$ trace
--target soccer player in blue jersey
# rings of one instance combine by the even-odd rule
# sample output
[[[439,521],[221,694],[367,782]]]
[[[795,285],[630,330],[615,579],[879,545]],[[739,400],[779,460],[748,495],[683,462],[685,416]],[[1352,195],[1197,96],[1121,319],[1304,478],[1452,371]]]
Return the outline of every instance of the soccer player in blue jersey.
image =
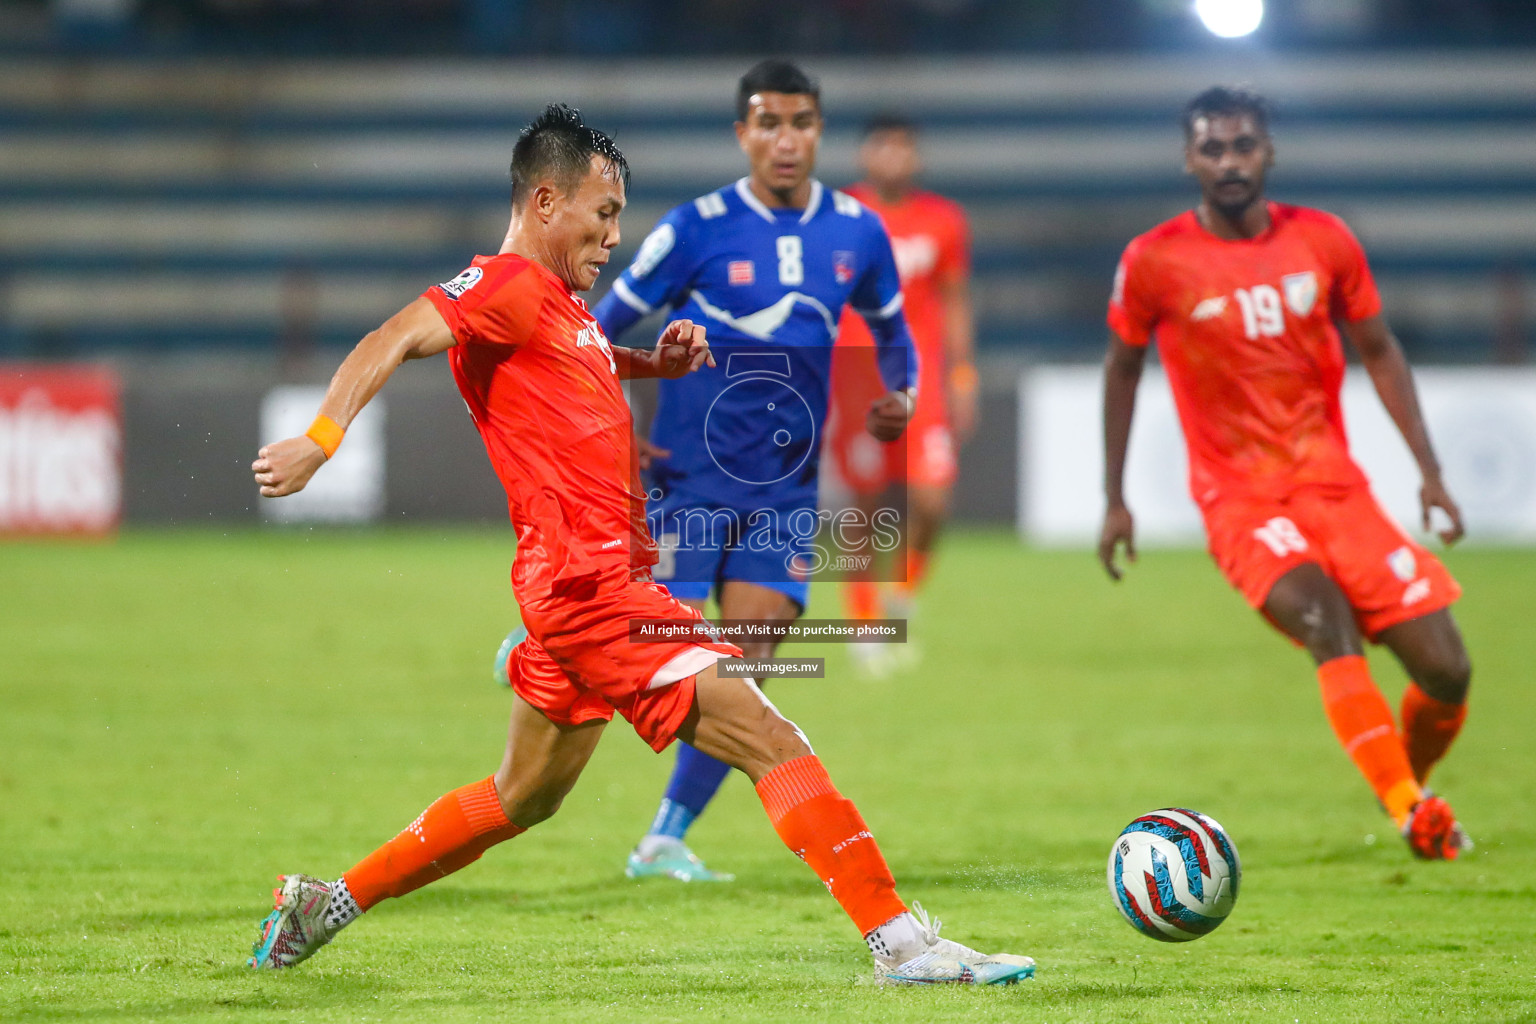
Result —
[[[656,576],[679,599],[701,609],[713,591],[723,619],[794,621],[806,607],[817,520],[817,476],[834,336],[845,305],[857,311],[870,326],[887,392],[872,404],[865,422],[871,435],[892,442],[904,431],[915,403],[916,356],[904,317],[899,277],[889,238],[879,219],[849,195],[826,188],[812,176],[823,127],[818,86],[788,60],[766,60],[751,68],[739,81],[735,130],[751,169],[746,177],[666,213],[594,314],[614,341],[641,318],[659,308],[706,326],[718,367],[683,379],[662,382],[650,437],[649,518],[662,550]],[[686,881],[729,879],[708,870],[684,843],[684,835],[731,769],[725,764],[680,743],[675,770],[654,821],[626,864],[629,876],[664,876]],[[742,643],[747,658],[771,657],[777,641]]]

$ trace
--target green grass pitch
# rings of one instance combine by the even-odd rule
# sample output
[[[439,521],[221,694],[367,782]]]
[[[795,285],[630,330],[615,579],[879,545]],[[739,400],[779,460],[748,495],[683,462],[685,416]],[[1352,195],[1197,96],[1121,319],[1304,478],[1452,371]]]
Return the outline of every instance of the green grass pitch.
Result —
[[[0,1020],[79,1021],[814,1021],[1536,1021],[1536,756],[1533,752],[1536,552],[1466,549],[1447,555],[1468,593],[1458,609],[1477,668],[1469,727],[1436,779],[1479,845],[1459,863],[1415,863],[1330,735],[1306,658],[1268,631],[1197,552],[1147,551],[1125,584],[1111,586],[1087,553],[1028,551],[1004,533],[955,533],[941,554],[917,624],[921,666],[882,683],[851,678],[843,652],[828,647],[828,680],[783,682],[769,692],[801,726],[880,839],[904,894],[945,919],[945,934],[982,948],[1031,953],[1041,964],[1036,980],[1005,990],[891,990],[873,987],[863,943],[814,877],[777,842],[745,780],[733,778],[692,834],[696,850],[739,881],[706,889],[624,879],[622,860],[650,817],[670,766],[617,723],[560,815],[452,878],[371,912],[313,960],[290,972],[257,975],[243,966],[279,871],[337,875],[448,789],[488,774],[500,758],[509,696],[488,681],[489,658],[516,611],[507,582],[509,530],[357,532],[128,532],[111,545],[10,544],[0,558]],[[1242,893],[1232,918],[1210,937],[1180,946],[1150,942],[1119,920],[1104,886],[1110,840],[1136,814],[1173,803],[1203,809],[1228,827],[1245,861]],[[1372,658],[1394,703],[1403,679],[1388,657]],[[834,593],[820,590],[811,614],[837,615]]]

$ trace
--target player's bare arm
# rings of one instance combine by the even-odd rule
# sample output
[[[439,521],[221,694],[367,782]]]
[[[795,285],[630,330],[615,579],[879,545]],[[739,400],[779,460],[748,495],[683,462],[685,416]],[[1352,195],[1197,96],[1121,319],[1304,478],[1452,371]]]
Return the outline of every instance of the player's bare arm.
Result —
[[[1124,499],[1123,478],[1137,389],[1144,367],[1146,348],[1126,344],[1118,335],[1111,333],[1105,363],[1103,402],[1104,406],[1104,481],[1106,508],[1098,549],[1099,558],[1109,576],[1118,582],[1124,571],[1116,564],[1117,550],[1123,546],[1127,562],[1135,562],[1134,519]]]
[[[655,347],[651,350],[614,347],[613,352],[618,376],[622,379],[659,378],[678,379],[705,366],[714,367],[716,363],[710,350],[704,325],[684,319],[670,322],[658,339]]]
[[[953,428],[958,439],[964,441],[972,436],[977,425],[979,380],[974,364],[974,315],[968,277],[962,275],[939,281],[937,288],[945,317],[945,349],[948,371],[949,411]]]
[[[915,396],[913,388],[888,392],[872,402],[866,421],[866,430],[879,441],[886,442],[896,441],[902,435],[915,409]]]
[[[1420,470],[1422,481],[1420,496],[1423,526],[1426,531],[1431,529],[1431,511],[1440,508],[1449,520],[1450,526],[1437,532],[1444,543],[1451,544],[1460,539],[1465,532],[1460,511],[1443,482],[1440,466],[1433,449],[1419,403],[1411,371],[1399,343],[1381,315],[1342,324],[1345,333],[1358,352],[1384,406],[1405,440]]]
[[[318,412],[344,430],[404,361],[438,354],[454,346],[456,340],[430,300],[420,297],[362,339],[337,369]],[[300,491],[329,456],[308,434],[264,445],[251,467],[263,497],[279,497]]]

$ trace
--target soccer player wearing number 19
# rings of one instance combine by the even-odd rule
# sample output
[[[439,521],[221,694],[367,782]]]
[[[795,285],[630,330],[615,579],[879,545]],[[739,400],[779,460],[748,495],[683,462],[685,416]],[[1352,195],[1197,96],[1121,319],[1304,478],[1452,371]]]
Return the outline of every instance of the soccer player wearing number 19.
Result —
[[[1342,326],[1421,470],[1424,527],[1437,507],[1449,517],[1445,544],[1463,535],[1459,512],[1443,484],[1401,348],[1382,318],[1380,299],[1360,245],[1342,221],[1326,212],[1265,201],[1264,177],[1274,157],[1263,99],[1246,91],[1212,88],[1194,99],[1185,109],[1186,167],[1202,188],[1201,205],[1132,240],[1121,261],[1110,306],[1104,397],[1107,510],[1098,553],[1111,577],[1119,580],[1118,547],[1134,560],[1133,521],[1120,490],[1136,391],[1147,346],[1155,340],[1172,389],[1189,453],[1191,491],[1203,514],[1211,553],[1233,588],[1315,659],[1325,710],[1338,738],[1418,857],[1451,860],[1470,844],[1445,801],[1422,786],[1461,728],[1470,678],[1470,663],[1449,608],[1461,591],[1442,563],[1385,516],[1348,451],[1339,397],[1345,364],[1336,321]],[[1411,677],[1403,698],[1401,736],[1362,655],[1362,635],[1391,649]]]

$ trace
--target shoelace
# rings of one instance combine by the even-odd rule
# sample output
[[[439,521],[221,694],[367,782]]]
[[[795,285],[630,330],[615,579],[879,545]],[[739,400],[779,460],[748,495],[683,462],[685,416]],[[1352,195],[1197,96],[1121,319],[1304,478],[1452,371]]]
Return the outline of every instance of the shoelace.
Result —
[[[914,919],[918,924],[920,933],[926,944],[931,946],[939,942],[939,931],[942,926],[942,921],[936,918],[930,923],[929,915],[919,902],[913,901],[910,910]]]
[[[934,918],[930,921],[929,916],[920,903],[914,901],[911,908],[912,916],[918,925],[920,934],[931,952],[943,957],[963,961],[967,958],[985,959],[986,954],[952,940],[941,938],[939,934],[942,923],[940,919]]]

